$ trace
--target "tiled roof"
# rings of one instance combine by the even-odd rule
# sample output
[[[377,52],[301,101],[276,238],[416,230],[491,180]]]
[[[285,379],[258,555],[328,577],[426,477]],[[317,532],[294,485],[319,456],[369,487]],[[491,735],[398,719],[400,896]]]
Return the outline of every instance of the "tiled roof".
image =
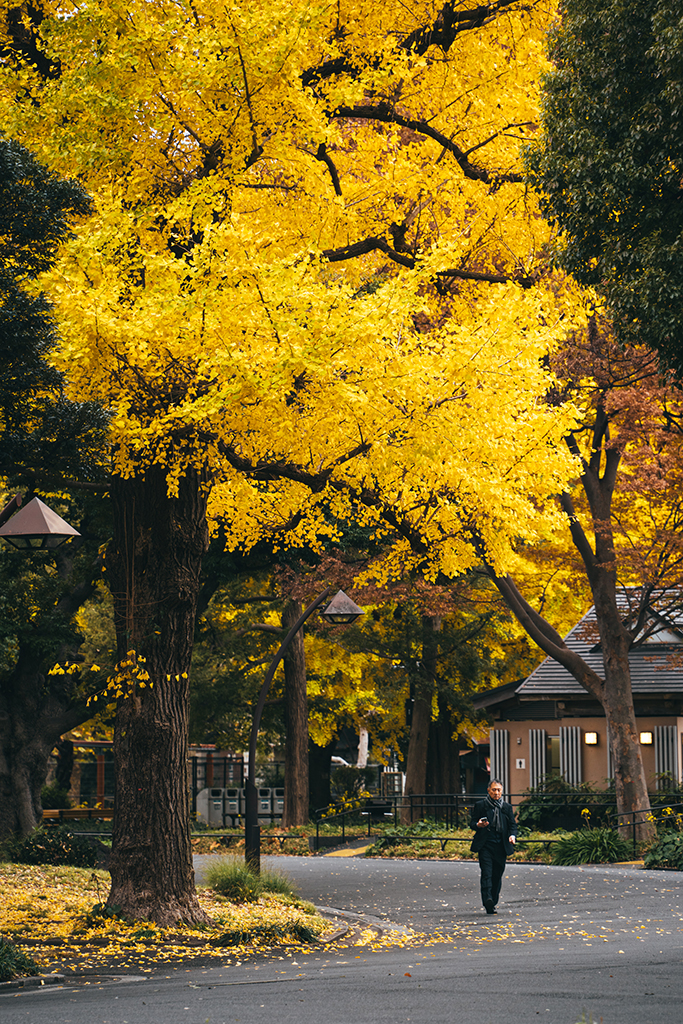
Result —
[[[633,693],[640,695],[670,693],[683,694],[683,616],[680,612],[661,614],[650,608],[649,635],[642,645],[632,648],[629,657]],[[586,696],[586,691],[567,670],[548,656],[516,689],[517,696],[526,699],[535,697]],[[578,653],[595,672],[602,677],[604,670],[594,606],[565,637],[566,646]]]

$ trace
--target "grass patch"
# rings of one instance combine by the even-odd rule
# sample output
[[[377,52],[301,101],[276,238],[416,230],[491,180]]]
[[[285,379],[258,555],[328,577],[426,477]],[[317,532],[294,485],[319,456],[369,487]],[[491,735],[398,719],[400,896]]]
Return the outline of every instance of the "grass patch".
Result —
[[[236,903],[253,902],[266,892],[279,894],[286,897],[295,897],[294,887],[288,878],[280,872],[264,869],[257,875],[240,859],[234,856],[222,857],[209,867],[206,876],[208,886],[216,892]]]
[[[0,936],[0,982],[6,982],[18,977],[36,975],[41,972],[38,964],[29,956],[23,952],[12,942]]]

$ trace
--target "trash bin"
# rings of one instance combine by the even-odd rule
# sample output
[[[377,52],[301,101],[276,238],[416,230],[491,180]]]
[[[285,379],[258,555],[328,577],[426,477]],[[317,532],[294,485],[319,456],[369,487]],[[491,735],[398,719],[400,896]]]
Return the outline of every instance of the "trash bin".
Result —
[[[223,807],[224,793],[223,789],[218,788],[206,788],[198,793],[196,802],[197,812],[197,821],[202,823],[211,828],[220,828],[224,826]]]
[[[274,788],[272,792],[272,812],[274,816],[281,817],[284,811],[284,788]]]
[[[272,819],[272,788],[264,787],[258,788],[257,801],[257,812],[258,818],[267,818],[270,822]]]
[[[226,788],[224,794],[224,819],[234,827],[239,823],[239,819],[243,811],[243,790],[236,788]]]

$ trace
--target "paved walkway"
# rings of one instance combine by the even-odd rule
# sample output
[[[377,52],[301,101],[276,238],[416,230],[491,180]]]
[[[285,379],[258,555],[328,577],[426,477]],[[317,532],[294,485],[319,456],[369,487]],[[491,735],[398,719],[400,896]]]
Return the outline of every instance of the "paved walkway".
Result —
[[[681,874],[622,867],[559,868],[509,864],[505,877],[499,916],[487,918],[478,903],[478,866],[472,862],[395,861],[323,856],[312,858],[273,858],[298,884],[302,895],[316,903],[383,923],[397,922],[424,934],[420,943],[397,944],[388,950],[365,945],[341,949],[309,948],[252,956],[242,962],[228,952],[220,968],[162,970],[152,978],[0,994],[0,1020],[5,1024],[274,1024],[434,1024],[437,1020],[462,1024],[526,1024],[538,1020],[556,1024],[575,1024],[583,1018],[604,1024],[681,1024],[683,997],[683,895]],[[204,861],[196,859],[200,877]]]

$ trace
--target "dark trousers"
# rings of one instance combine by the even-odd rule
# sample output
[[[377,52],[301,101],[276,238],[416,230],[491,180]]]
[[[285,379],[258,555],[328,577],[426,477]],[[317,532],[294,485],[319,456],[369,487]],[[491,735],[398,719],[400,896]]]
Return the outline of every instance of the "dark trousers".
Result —
[[[487,842],[478,853],[481,874],[480,878],[482,902],[485,907],[487,899],[492,899],[494,906],[497,905],[500,894],[502,879],[506,864],[506,855],[502,842]]]

